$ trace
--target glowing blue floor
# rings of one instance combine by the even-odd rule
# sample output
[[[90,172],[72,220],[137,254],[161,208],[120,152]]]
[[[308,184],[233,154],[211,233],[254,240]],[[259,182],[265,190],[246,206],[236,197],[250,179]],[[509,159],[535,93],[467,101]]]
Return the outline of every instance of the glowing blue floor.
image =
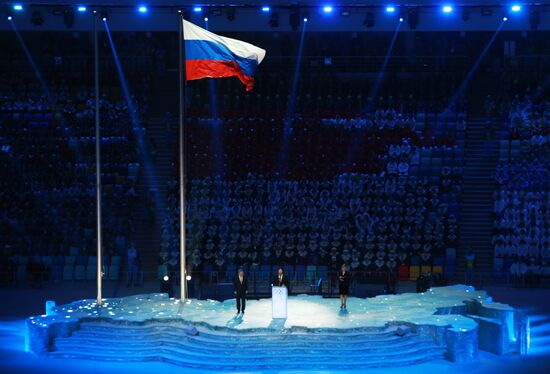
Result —
[[[77,373],[81,374],[114,373],[158,374],[163,373],[214,373],[211,371],[186,369],[163,363],[123,363],[68,359],[62,360],[42,358],[24,352],[24,319],[0,322],[0,365],[2,373]],[[521,372],[530,374],[547,373],[550,366],[550,316],[540,316],[538,322],[534,321],[531,353],[526,356],[499,356],[488,353],[482,352],[477,361],[468,363],[453,363],[443,360],[412,366],[406,368],[361,370],[357,372],[397,374],[406,373],[416,374],[439,373],[459,374],[468,373],[483,373],[516,374]],[[273,373],[328,373],[327,371],[310,371],[270,372]],[[334,371],[329,373],[350,373],[348,371]]]
[[[547,373],[550,366],[550,307],[548,303],[548,291],[542,290],[498,290],[498,296],[492,291],[490,292],[496,299],[511,303],[515,306],[522,305],[526,307],[531,319],[531,346],[530,353],[526,356],[500,356],[481,351],[479,357],[475,362],[461,363],[454,363],[444,360],[434,361],[404,368],[367,370],[371,373],[424,373],[428,372],[465,373]],[[125,363],[67,359],[55,359],[38,357],[24,352],[24,320],[4,317],[0,324],[0,371],[8,373],[122,373],[126,372],[145,373],[183,372],[188,373],[208,372],[204,370],[193,370],[163,363],[153,362]],[[7,315],[8,310],[16,314],[18,307],[4,304],[1,311],[3,316]],[[307,370],[291,372],[325,372],[338,373],[338,370],[323,371]],[[6,296],[5,290],[0,290],[0,296]]]
[[[340,301],[319,296],[305,295],[291,296],[288,300],[288,318],[276,328],[306,327],[304,328],[347,329],[365,327],[382,327],[387,323],[393,321],[406,322],[421,325],[450,326],[457,330],[470,330],[475,328],[476,324],[472,319],[452,311],[454,308],[463,306],[465,300],[474,300],[489,309],[503,311],[514,311],[510,306],[496,302],[484,291],[477,291],[468,286],[458,285],[431,289],[424,293],[409,293],[397,295],[385,295],[366,299],[349,297],[347,311],[339,310]],[[120,298],[105,299],[103,308],[97,308],[95,300],[83,300],[56,307],[56,315],[31,317],[32,323],[43,324],[72,321],[82,318],[108,318],[114,320],[138,322],[153,319],[163,320],[176,318],[191,322],[204,323],[217,327],[226,327],[239,330],[269,328],[273,326],[271,315],[271,299],[249,300],[247,304],[246,313],[243,317],[235,318],[235,299],[223,301],[189,299],[184,306],[177,299],[168,299],[165,294],[145,294]]]

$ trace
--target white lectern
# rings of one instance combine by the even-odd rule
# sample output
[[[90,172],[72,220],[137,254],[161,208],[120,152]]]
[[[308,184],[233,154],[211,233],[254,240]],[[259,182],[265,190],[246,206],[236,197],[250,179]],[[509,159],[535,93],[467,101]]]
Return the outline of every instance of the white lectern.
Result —
[[[287,319],[287,309],[288,291],[286,287],[272,287],[272,319]]]

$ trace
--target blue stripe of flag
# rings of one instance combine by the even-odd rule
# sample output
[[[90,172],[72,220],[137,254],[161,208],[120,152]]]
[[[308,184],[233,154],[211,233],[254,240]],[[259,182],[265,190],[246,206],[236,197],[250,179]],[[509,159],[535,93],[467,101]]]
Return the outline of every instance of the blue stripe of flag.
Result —
[[[231,52],[228,48],[221,44],[215,42],[202,40],[185,40],[185,46],[186,60],[203,60],[226,61],[234,61],[238,64],[245,75],[250,76],[254,76],[257,68],[257,61],[253,59],[249,59],[238,56]]]

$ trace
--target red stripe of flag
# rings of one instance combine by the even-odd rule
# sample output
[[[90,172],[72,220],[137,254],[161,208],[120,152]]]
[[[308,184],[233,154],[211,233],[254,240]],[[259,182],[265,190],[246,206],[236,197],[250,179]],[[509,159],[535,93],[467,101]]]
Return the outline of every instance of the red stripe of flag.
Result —
[[[201,60],[186,60],[186,80],[195,80],[205,78],[221,78],[235,76],[246,86],[246,91],[250,91],[254,86],[254,78],[244,74],[238,64],[234,61]]]

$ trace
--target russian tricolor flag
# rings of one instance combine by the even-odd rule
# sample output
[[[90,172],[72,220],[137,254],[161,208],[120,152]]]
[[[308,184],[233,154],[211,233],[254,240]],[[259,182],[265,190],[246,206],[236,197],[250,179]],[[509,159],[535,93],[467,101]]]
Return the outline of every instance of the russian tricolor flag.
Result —
[[[207,78],[221,78],[234,76],[238,77],[245,86],[247,91],[251,90],[254,86],[254,75],[258,66],[264,58],[266,51],[251,44],[241,41],[217,35],[195,25],[183,19],[183,25],[186,67],[186,80],[193,80]]]

